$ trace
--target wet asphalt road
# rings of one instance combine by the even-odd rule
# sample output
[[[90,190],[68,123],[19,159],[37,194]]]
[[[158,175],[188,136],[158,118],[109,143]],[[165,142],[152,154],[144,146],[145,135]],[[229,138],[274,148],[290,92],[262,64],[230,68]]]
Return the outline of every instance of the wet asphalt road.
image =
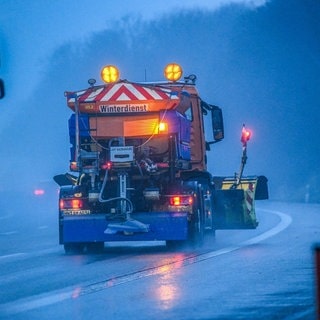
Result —
[[[46,212],[34,209],[25,220],[19,219],[14,212],[7,210],[0,216],[0,319],[122,319],[126,318],[145,319],[315,319],[315,278],[314,247],[320,238],[319,205],[305,204],[290,204],[266,201],[258,203],[257,209],[260,225],[256,230],[245,230],[217,231],[216,240],[208,239],[202,248],[188,247],[169,249],[161,243],[142,243],[106,244],[104,254],[66,256],[62,247],[58,245],[57,220],[54,208],[50,206]]]

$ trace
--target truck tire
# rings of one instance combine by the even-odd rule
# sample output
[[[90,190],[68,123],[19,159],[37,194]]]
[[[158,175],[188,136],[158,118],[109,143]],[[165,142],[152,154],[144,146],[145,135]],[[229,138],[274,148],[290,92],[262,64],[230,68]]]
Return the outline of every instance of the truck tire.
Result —
[[[185,240],[168,240],[167,239],[166,244],[167,249],[172,250],[181,249],[185,244]]]
[[[63,245],[65,246],[64,247],[65,253],[70,255],[75,254],[82,254],[84,250],[85,246],[85,244],[83,243],[67,243]]]
[[[203,245],[205,236],[204,219],[204,215],[203,208],[199,208],[197,211],[197,221],[195,222],[194,237],[194,244],[199,247]]]
[[[194,206],[194,213],[190,222],[190,236],[191,244],[199,247],[203,245],[205,236],[205,223],[204,218],[205,220],[204,204],[203,191],[201,185],[198,185],[197,189],[197,201]]]
[[[104,250],[104,242],[91,242],[87,244],[87,249],[88,253],[92,253],[97,254],[102,253]]]

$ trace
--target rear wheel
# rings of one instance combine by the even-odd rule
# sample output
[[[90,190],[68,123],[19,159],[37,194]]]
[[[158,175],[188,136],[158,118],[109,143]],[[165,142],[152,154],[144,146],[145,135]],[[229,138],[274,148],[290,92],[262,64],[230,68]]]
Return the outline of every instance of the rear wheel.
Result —
[[[185,245],[185,241],[183,240],[167,240],[166,242],[166,246],[169,250],[173,250],[180,249]]]
[[[197,216],[194,227],[194,243],[198,246],[202,246],[204,242],[205,235],[204,220],[204,213],[201,207],[197,211]]]
[[[88,243],[87,246],[88,253],[102,253],[104,250],[104,242],[90,242],[92,243]]]
[[[194,210],[190,223],[190,239],[192,244],[198,246],[202,246],[204,242],[205,234],[205,221],[204,202],[203,191],[201,185],[198,185],[198,189],[197,193],[196,202],[194,205]]]
[[[66,254],[79,254],[83,253],[85,246],[85,244],[83,243],[67,243],[65,244],[64,245],[64,249]]]

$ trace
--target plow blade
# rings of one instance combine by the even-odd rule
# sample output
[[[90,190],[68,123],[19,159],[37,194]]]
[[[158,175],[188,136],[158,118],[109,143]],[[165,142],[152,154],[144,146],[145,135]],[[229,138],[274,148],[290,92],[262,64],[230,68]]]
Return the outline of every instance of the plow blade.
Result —
[[[235,179],[230,177],[218,177],[214,179],[216,187],[215,195],[214,226],[215,229],[255,229],[258,225],[255,209],[255,200],[268,199],[267,177],[261,176],[259,177],[244,177],[239,185],[235,185]]]

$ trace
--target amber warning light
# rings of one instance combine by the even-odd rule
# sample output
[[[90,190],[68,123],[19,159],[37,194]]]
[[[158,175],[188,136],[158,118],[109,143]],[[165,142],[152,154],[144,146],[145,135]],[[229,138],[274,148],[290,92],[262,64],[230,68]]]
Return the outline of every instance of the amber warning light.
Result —
[[[168,131],[168,123],[164,122],[160,122],[158,126],[158,129],[159,133],[167,133]]]
[[[119,80],[120,74],[119,69],[116,67],[112,65],[108,65],[108,66],[103,67],[101,71],[101,76],[102,80],[106,83],[111,83],[116,82]]]
[[[174,82],[179,80],[182,76],[183,72],[182,68],[179,64],[175,63],[171,63],[167,65],[164,70],[164,74],[165,78],[169,81],[173,81]]]
[[[101,79],[106,83],[113,83],[118,81],[120,77],[120,72],[118,68],[116,66],[112,65],[105,65],[101,70]],[[164,70],[164,74],[165,78],[169,81],[175,82],[179,80],[182,76],[183,74],[183,70],[181,66],[179,64],[175,63],[170,63],[165,66]],[[89,83],[89,84],[93,86],[95,82],[95,80],[90,78]]]

